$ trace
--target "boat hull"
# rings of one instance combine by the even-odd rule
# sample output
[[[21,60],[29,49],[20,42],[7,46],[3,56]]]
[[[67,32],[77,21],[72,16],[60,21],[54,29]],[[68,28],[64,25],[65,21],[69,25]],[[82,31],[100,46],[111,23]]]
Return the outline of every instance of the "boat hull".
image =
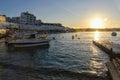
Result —
[[[49,46],[49,44],[50,40],[36,40],[38,41],[33,40],[30,40],[26,41],[14,41],[6,43],[9,44],[7,45],[15,48],[23,48],[27,47],[25,48],[29,47],[33,47],[42,46],[40,47],[45,46]]]

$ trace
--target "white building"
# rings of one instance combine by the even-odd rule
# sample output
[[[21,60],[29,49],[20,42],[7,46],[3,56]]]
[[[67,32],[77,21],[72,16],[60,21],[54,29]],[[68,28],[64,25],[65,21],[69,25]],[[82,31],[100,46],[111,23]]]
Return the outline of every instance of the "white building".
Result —
[[[43,23],[42,22],[41,20],[36,20],[36,25],[39,26]]]
[[[26,25],[35,25],[36,21],[36,16],[33,15],[33,14],[26,12],[22,12],[20,18],[20,23]]]

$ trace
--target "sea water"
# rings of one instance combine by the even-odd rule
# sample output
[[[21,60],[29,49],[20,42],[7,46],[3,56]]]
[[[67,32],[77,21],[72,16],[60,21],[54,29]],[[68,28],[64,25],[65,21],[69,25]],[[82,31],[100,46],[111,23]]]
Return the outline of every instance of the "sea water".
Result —
[[[0,62],[7,64],[11,64],[7,66],[0,66],[0,76],[1,80],[109,80],[109,78],[107,74],[108,69],[107,71],[106,63],[109,59],[109,56],[105,53],[102,51],[92,43],[92,40],[98,40],[100,39],[107,40],[114,43],[119,44],[120,34],[119,32],[117,32],[117,36],[111,36],[111,32],[101,32],[95,31],[97,32],[81,32],[65,33],[53,34],[49,34],[49,39],[51,39],[49,47],[41,48],[42,47],[34,48],[35,47],[25,50],[27,49],[13,50],[14,51],[9,50],[4,42],[4,39],[1,39],[0,42]],[[56,39],[52,40],[54,36],[55,38]],[[72,39],[72,36],[74,36],[74,39]],[[29,69],[24,69],[27,67]]]

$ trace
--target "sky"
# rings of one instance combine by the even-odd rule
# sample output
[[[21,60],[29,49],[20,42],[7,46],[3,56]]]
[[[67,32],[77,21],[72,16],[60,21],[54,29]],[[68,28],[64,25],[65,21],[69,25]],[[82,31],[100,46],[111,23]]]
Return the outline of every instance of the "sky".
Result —
[[[90,28],[91,26],[91,21],[95,19],[95,18],[99,18],[103,20],[104,22],[104,27],[107,28],[116,27],[120,27],[120,0],[0,0],[0,15],[4,15],[4,14],[10,17],[20,16],[21,11],[22,12],[26,12],[27,11],[33,14],[38,18],[36,19],[40,19],[44,22],[55,23],[60,23],[65,26],[67,27],[78,28],[83,28],[87,27]]]

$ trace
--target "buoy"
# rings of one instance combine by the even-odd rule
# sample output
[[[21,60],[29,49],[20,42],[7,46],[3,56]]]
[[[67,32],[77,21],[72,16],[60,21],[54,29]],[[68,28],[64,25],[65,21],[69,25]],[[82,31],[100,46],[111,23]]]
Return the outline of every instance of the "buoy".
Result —
[[[74,35],[73,34],[72,39],[74,39]]]
[[[77,33],[75,36],[77,37]]]

